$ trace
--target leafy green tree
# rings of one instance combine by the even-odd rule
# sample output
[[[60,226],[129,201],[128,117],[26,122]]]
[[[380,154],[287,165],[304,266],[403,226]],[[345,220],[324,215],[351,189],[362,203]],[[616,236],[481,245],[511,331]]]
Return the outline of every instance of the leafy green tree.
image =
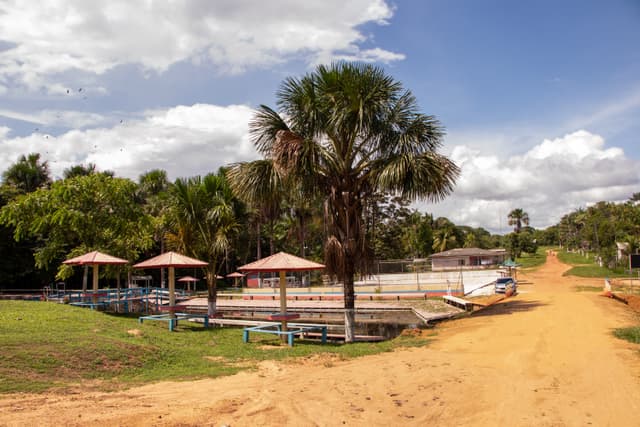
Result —
[[[528,214],[520,208],[518,208],[511,211],[508,215],[508,224],[514,226],[514,232],[519,233],[522,228],[522,224],[529,225],[529,218]]]
[[[149,219],[136,202],[136,184],[126,179],[114,178],[101,174],[94,174],[54,182],[50,188],[41,188],[31,193],[18,197],[0,209],[0,223],[14,227],[14,237],[17,242],[36,237],[38,244],[34,256],[37,268],[45,269],[67,258],[76,256],[92,250],[100,250],[122,258],[133,260],[152,243]],[[72,274],[71,268],[61,264],[58,271],[58,278],[65,279]]]
[[[433,218],[430,214],[424,214],[419,217],[415,223],[415,228],[412,230],[410,239],[408,240],[412,242],[412,246],[415,252],[414,258],[423,258],[427,257],[433,253],[433,230],[432,226]]]
[[[408,207],[410,202],[396,195],[390,194],[373,195],[368,199],[365,214],[365,223],[367,231],[367,238],[371,243],[375,259],[403,259],[412,256],[414,251],[412,246],[415,242],[407,237],[412,235],[411,231],[414,227],[413,221],[418,221]]]
[[[212,316],[216,313],[217,291],[217,285],[216,276],[219,272],[230,249],[233,236],[239,231],[238,213],[239,205],[226,181],[224,173],[210,174],[202,178],[198,176],[186,179],[177,179],[171,189],[171,209],[170,218],[171,230],[167,235],[167,242],[169,247],[190,256],[205,260],[209,263],[206,269],[206,275],[208,290],[208,313]]]
[[[51,184],[51,179],[47,161],[41,162],[39,153],[32,153],[26,156],[22,155],[17,162],[8,168],[2,175],[3,180],[5,184],[12,186],[22,193],[30,193],[40,188],[47,187]]]
[[[289,180],[298,184],[306,194],[317,194],[325,198],[327,235],[325,258],[328,272],[337,276],[344,284],[346,342],[353,341],[355,310],[354,277],[357,272],[364,273],[370,269],[371,249],[366,239],[363,212],[367,199],[378,193],[395,192],[408,199],[440,200],[451,192],[458,173],[458,167],[436,151],[441,144],[443,131],[437,120],[420,112],[414,96],[380,68],[355,63],[337,63],[330,66],[320,66],[300,79],[286,78],[277,93],[277,105],[281,114],[264,105],[258,109],[250,125],[250,132],[257,148]]]

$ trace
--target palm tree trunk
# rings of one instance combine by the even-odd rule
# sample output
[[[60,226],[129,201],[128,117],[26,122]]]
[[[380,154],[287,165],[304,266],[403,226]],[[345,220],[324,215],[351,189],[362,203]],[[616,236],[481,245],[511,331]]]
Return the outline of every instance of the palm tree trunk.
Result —
[[[344,291],[345,335],[345,342],[348,343],[354,342],[355,334],[355,303],[354,280],[354,270],[355,270],[353,261],[348,257],[345,261],[345,273],[343,289]]]
[[[257,227],[257,231],[256,248],[256,256],[258,260],[262,258],[261,253],[261,225],[259,219],[256,226]]]
[[[214,317],[216,313],[217,307],[217,283],[216,278],[215,267],[210,267],[207,272],[208,298],[208,317]]]

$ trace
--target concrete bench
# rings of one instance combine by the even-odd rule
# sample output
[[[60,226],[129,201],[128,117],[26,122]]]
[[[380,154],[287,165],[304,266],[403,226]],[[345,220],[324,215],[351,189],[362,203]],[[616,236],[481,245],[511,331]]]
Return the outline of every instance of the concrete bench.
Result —
[[[457,297],[446,295],[443,298],[444,302],[450,305],[451,305],[464,309],[465,311],[469,311],[473,309],[474,303]]]
[[[175,315],[168,314],[150,315],[146,316],[142,316],[138,319],[139,323],[143,323],[144,320],[159,321],[164,321],[168,322],[169,328],[170,331],[174,331],[175,327],[177,327],[179,320],[198,319],[202,319],[205,328],[209,327],[209,320],[208,315],[204,314],[180,313],[175,313]]]
[[[294,342],[294,337],[297,335],[304,336],[305,333],[315,331],[319,331],[321,334],[321,341],[324,345],[327,340],[327,325],[297,324],[288,324],[287,331],[282,331],[280,324],[273,324],[269,325],[263,325],[245,328],[243,330],[243,343],[249,343],[249,336],[250,332],[273,334],[281,336],[283,335],[287,337],[288,346],[292,347]]]

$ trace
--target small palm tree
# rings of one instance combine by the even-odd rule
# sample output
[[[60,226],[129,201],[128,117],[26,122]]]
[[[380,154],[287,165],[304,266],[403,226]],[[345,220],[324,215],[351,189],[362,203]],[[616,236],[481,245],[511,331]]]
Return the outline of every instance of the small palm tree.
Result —
[[[259,160],[251,162],[234,164],[228,169],[227,176],[230,185],[234,192],[254,210],[256,219],[257,231],[257,259],[262,258],[260,242],[262,223],[266,223],[269,227],[270,255],[274,253],[273,232],[274,224],[281,212],[280,205],[286,191],[286,186],[280,173],[274,166],[272,160]]]
[[[4,182],[14,187],[22,193],[30,193],[42,187],[48,187],[51,183],[51,178],[47,161],[41,162],[39,153],[32,153],[27,156],[23,155],[19,158],[18,162],[9,167],[2,175]]]
[[[520,233],[522,226],[522,224],[529,225],[529,218],[528,213],[524,212],[522,208],[518,208],[511,211],[508,215],[508,224],[514,226],[514,233]]]
[[[413,95],[380,68],[368,64],[338,63],[330,66],[320,66],[313,72],[299,79],[287,78],[277,93],[277,105],[280,113],[264,105],[259,107],[250,125],[250,132],[257,148],[282,179],[296,186],[309,197],[317,196],[324,200],[327,234],[325,246],[325,260],[328,271],[344,283],[345,325],[345,340],[350,343],[354,337],[355,309],[354,275],[369,271],[372,252],[367,241],[363,211],[368,199],[379,193],[395,193],[409,199],[439,200],[451,192],[459,171],[456,165],[436,151],[442,142],[443,131],[436,118],[421,113]]]
[[[449,249],[455,248],[458,244],[453,227],[443,227],[445,228],[436,229],[434,232],[433,245],[433,250],[437,252],[443,252]]]
[[[167,235],[168,246],[190,256],[206,260],[209,264],[206,270],[206,276],[208,291],[208,313],[211,317],[216,312],[217,290],[216,276],[231,245],[232,237],[240,230],[236,215],[236,201],[226,181],[223,173],[217,175],[209,174],[203,178],[197,177],[186,179],[177,179],[171,190],[172,198],[172,207],[171,218],[172,230]]]

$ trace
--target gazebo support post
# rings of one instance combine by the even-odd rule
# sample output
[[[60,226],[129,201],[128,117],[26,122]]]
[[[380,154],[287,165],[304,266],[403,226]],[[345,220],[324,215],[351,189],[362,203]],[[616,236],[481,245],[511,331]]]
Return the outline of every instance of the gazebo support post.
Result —
[[[117,285],[116,292],[116,300],[115,311],[119,313],[120,312],[120,307],[121,287],[121,280],[120,282],[121,276],[121,272],[119,266],[117,269],[117,273],[116,287]]]
[[[93,268],[93,278],[92,276],[93,282],[93,293],[92,300],[93,304],[97,304],[97,298],[98,300],[97,291],[98,293],[99,265],[94,263]]]
[[[88,268],[89,266],[85,264],[83,267],[83,274],[82,291],[86,293],[88,284]]]
[[[171,266],[168,267],[169,275],[169,304],[172,315],[172,317],[175,317],[175,313],[174,309],[175,303],[175,267]]]
[[[287,314],[287,310],[286,287],[286,271],[281,269],[280,274],[279,282],[280,288],[280,302],[281,314],[284,316]],[[287,332],[287,322],[285,317],[283,317],[282,324],[282,332]],[[281,335],[282,342],[287,342],[287,335]]]

